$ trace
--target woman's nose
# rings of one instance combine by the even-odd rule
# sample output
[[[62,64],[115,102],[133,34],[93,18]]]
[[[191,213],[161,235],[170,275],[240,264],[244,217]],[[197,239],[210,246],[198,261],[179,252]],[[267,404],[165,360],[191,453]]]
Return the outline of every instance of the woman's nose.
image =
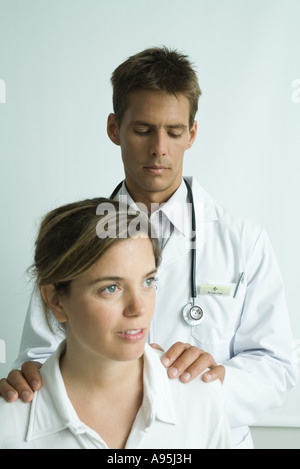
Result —
[[[130,295],[129,296],[126,303],[124,310],[124,315],[128,317],[133,316],[140,316],[144,314],[146,310],[146,306],[145,302],[142,298],[141,295],[135,293]]]

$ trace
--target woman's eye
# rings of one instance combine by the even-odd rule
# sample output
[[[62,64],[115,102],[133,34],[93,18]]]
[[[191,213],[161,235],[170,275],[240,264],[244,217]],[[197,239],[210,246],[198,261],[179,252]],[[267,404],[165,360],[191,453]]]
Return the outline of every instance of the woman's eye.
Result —
[[[118,287],[117,285],[111,285],[105,288],[106,289],[101,290],[101,292],[106,293],[112,294],[116,292]]]
[[[145,286],[149,288],[150,287],[156,286],[155,285],[155,278],[148,278],[150,279],[146,279],[144,283]]]

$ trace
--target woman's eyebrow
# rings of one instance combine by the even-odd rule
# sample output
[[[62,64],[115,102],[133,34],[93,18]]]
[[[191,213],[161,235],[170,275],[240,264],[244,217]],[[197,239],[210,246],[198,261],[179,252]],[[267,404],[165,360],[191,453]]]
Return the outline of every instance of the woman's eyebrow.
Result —
[[[89,282],[88,283],[89,286],[91,286],[97,283],[107,281],[112,281],[116,282],[124,280],[124,277],[116,276],[107,276],[105,277],[97,277],[97,278],[92,280]],[[154,275],[157,273],[157,269],[154,269],[148,273],[144,275],[145,278],[148,277],[152,276],[150,275]]]
[[[122,277],[114,276],[109,276],[105,277],[99,277],[88,282],[88,285],[91,286],[97,283],[99,283],[105,281],[116,281],[114,282],[121,281],[122,279]]]
[[[153,269],[153,270],[145,275],[145,277],[150,277],[151,275],[155,275],[157,273],[157,269]]]

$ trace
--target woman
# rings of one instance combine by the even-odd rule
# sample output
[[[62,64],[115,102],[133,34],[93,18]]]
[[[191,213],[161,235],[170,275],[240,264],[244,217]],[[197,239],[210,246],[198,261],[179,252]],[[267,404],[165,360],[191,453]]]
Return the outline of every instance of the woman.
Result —
[[[155,277],[160,257],[160,252],[156,239],[148,236],[150,232],[148,221],[140,214],[130,214],[116,202],[103,199],[93,199],[64,206],[50,212],[43,220],[36,243],[35,258],[33,269],[42,298],[49,325],[55,332],[59,326],[66,328],[66,339],[41,369],[43,384],[41,390],[36,392],[32,404],[25,404],[18,400],[11,404],[0,401],[0,448],[26,448],[31,449],[72,448],[230,448],[229,435],[221,383],[205,384],[200,378],[186,386],[178,380],[169,380],[165,369],[160,362],[160,352],[152,349],[146,343],[155,304]]]

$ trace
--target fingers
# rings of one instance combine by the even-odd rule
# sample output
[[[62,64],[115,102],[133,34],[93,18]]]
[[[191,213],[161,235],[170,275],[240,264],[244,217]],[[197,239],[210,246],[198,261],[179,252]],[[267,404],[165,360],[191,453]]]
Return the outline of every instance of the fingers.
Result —
[[[205,373],[204,373],[202,377],[203,381],[208,382],[217,381],[215,380],[219,379],[223,385],[224,382],[225,376],[226,371],[224,366],[220,365],[212,367],[211,367],[210,371]]]
[[[180,377],[180,380],[185,383],[189,382],[194,379],[209,368],[211,371],[204,373],[202,379],[206,382],[211,382],[220,379],[223,383],[225,376],[225,367],[217,365],[213,357],[208,353],[198,348],[185,343],[186,344],[178,342],[169,349],[162,358],[162,362],[167,369],[168,367],[168,376],[171,378],[176,378]]]
[[[153,343],[149,345],[154,349],[161,351],[163,351],[163,350],[160,345],[156,344],[157,343]]]
[[[8,402],[13,402],[20,397],[23,402],[30,402],[33,397],[33,393],[26,380],[22,374],[20,370],[14,370],[9,373],[7,380],[5,379],[2,380],[0,390],[2,396]]]
[[[37,390],[41,387],[41,378],[39,373],[39,369],[42,365],[36,362],[27,362],[23,364],[21,371],[17,370],[14,370],[10,372],[7,379],[2,379],[0,382],[0,395],[5,398],[7,402],[14,402],[19,396],[23,402],[31,402],[33,398],[33,392]]]
[[[38,362],[30,361],[26,361],[28,362],[23,363],[21,370],[27,382],[30,386],[33,392],[34,391],[39,390],[42,384],[41,377],[39,371],[39,370],[42,366],[42,364]]]
[[[161,360],[163,364],[166,368],[170,368],[176,361],[187,349],[191,347],[191,345],[189,344],[184,343],[180,342],[177,342],[165,353]]]
[[[211,356],[203,351],[189,344],[180,343],[176,343],[168,350],[162,359],[162,361],[165,367],[169,368],[168,375],[171,378],[176,378],[180,377],[182,382],[187,382],[192,380],[212,364]]]
[[[0,396],[1,396],[8,402],[13,402],[18,399],[18,394],[13,387],[9,385],[8,381],[5,379],[1,379],[0,382]]]

